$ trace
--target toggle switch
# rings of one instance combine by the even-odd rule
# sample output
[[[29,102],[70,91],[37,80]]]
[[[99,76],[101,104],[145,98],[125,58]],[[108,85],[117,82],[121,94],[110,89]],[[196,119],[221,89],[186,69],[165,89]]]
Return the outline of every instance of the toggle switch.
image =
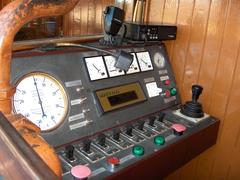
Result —
[[[106,147],[106,135],[104,134],[100,134],[97,139],[99,145],[103,147]]]
[[[114,129],[113,132],[113,139],[117,141],[120,141],[120,135],[121,131],[118,129]]]
[[[65,152],[66,158],[70,160],[70,161],[74,161],[75,160],[74,157],[74,149],[75,149],[73,145],[69,145],[65,147]]]
[[[149,120],[148,124],[153,127],[154,127],[154,123],[156,119],[156,117],[155,116],[151,116],[150,115]]]
[[[129,136],[133,136],[132,131],[133,129],[134,128],[130,125],[126,127],[126,132],[125,133]]]
[[[144,126],[145,122],[146,121],[140,120],[137,125],[137,128],[142,131],[143,131]]]
[[[91,144],[91,140],[87,139],[86,138],[83,142],[83,151],[84,151],[89,154],[90,153],[92,152],[90,152]]]

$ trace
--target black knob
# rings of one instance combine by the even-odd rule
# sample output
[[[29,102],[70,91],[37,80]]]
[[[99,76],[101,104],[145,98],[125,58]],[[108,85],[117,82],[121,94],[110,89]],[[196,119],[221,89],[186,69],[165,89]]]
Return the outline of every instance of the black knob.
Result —
[[[83,151],[87,152],[85,153],[90,153],[91,144],[91,140],[87,139],[86,138],[83,142]]]
[[[130,125],[126,127],[126,132],[125,133],[130,136],[132,136],[132,133],[133,127]]]
[[[113,139],[117,141],[121,140],[120,139],[120,135],[121,131],[118,129],[114,129],[113,132]]]
[[[144,126],[145,122],[146,121],[140,120],[138,123],[137,128],[142,131],[143,131]]]
[[[204,116],[204,114],[202,106],[199,102],[197,102],[198,99],[203,90],[203,88],[201,86],[197,85],[193,85],[192,88],[192,101],[187,101],[183,106],[182,104],[180,112],[185,115],[189,117],[198,118],[200,118]]]
[[[74,159],[74,149],[75,149],[73,145],[69,145],[65,147],[65,152],[66,158],[67,158],[71,161],[75,160]]]
[[[193,102],[197,102],[197,101],[203,90],[203,88],[199,85],[193,85],[192,88],[192,100]]]
[[[97,139],[98,139],[98,143],[99,145],[104,147],[106,143],[106,135],[104,134],[100,134]]]
[[[154,116],[150,116],[149,119],[149,123],[148,123],[150,126],[154,126],[154,121],[155,123],[156,117]]]
[[[159,122],[163,122],[164,118],[166,114],[162,112],[160,112],[158,116],[158,120]]]

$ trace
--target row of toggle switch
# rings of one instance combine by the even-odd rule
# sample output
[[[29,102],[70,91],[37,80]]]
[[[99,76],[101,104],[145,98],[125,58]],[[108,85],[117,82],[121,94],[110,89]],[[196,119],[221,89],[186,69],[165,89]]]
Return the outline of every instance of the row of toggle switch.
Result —
[[[182,135],[186,128],[184,125],[171,122],[171,121],[166,120],[164,113],[160,113],[156,116],[152,116],[145,120],[140,120],[134,124],[115,129],[101,134],[91,139],[86,139],[81,142],[77,144],[71,145],[66,146],[65,149],[59,152],[59,156],[65,166],[63,168],[63,173],[67,173],[71,170],[72,175],[76,174],[78,168],[82,168],[86,170],[85,167],[95,163],[102,159],[106,158],[106,163],[108,164],[110,171],[114,171],[114,168],[120,164],[120,161],[116,154],[124,150],[131,148],[132,156],[139,157],[144,155],[145,151],[144,147],[140,143],[149,139],[153,139],[153,143],[158,146],[161,146],[165,144],[165,138],[171,135],[178,136]],[[78,177],[78,175],[75,176]]]

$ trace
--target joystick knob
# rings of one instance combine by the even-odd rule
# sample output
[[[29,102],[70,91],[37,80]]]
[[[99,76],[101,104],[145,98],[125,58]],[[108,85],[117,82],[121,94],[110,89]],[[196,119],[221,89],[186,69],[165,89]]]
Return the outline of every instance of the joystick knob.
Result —
[[[74,161],[74,146],[73,145],[69,145],[65,147],[65,151],[66,157],[67,158],[71,161]]]
[[[202,105],[198,102],[197,101],[199,97],[202,92],[203,88],[201,86],[197,85],[193,85],[192,88],[192,101],[187,101],[183,106],[182,104],[180,112],[185,115],[189,117],[198,118],[200,118],[204,116],[204,111],[203,113]]]

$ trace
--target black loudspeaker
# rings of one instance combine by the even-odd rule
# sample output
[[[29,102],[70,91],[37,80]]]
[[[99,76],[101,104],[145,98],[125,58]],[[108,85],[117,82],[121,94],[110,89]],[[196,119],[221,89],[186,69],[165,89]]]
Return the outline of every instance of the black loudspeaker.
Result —
[[[123,23],[124,17],[124,11],[121,9],[117,7],[111,6],[107,6],[104,12],[105,17],[104,20],[104,27],[105,33],[109,35],[116,36],[118,33]]]

